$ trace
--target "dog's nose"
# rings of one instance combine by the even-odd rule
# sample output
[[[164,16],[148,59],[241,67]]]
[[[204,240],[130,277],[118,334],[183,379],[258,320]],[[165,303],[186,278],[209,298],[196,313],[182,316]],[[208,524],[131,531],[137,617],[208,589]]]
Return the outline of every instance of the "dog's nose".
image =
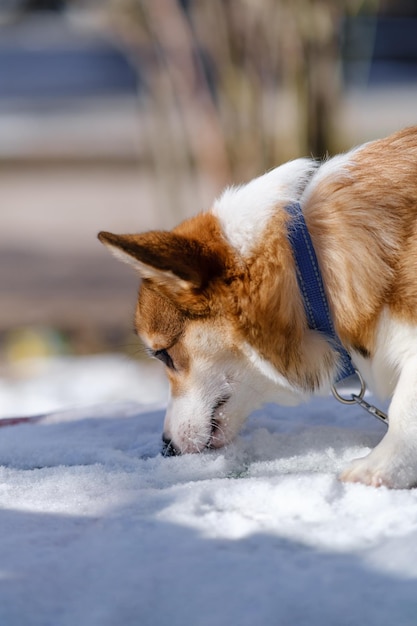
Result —
[[[167,438],[164,434],[162,437],[162,455],[165,456],[172,456],[179,455],[180,453],[175,447],[171,439]]]

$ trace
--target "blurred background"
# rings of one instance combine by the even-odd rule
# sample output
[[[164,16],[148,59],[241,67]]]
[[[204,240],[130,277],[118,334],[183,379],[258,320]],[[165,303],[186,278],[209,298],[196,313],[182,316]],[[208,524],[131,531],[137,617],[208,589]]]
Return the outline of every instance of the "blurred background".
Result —
[[[169,227],[208,206],[226,183],[244,181],[288,159],[311,154],[320,158],[417,122],[417,3],[413,0],[133,0],[0,0],[0,416],[34,413],[77,403],[124,398],[145,400],[134,391],[136,377],[156,382],[149,386],[149,400],[163,400],[166,389],[153,365],[142,368],[138,343],[131,330],[138,281],[133,272],[110,257],[95,238],[99,229],[126,232]]]

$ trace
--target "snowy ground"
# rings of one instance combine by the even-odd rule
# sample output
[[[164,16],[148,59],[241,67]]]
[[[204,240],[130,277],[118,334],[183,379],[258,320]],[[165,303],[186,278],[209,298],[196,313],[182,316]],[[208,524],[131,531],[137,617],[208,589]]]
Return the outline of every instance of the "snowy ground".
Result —
[[[392,491],[338,483],[336,474],[352,458],[365,454],[383,436],[384,426],[356,408],[344,407],[329,398],[290,410],[270,405],[251,417],[238,440],[225,450],[163,459],[159,451],[164,409],[131,401],[133,397],[154,402],[164,397],[165,387],[136,370],[137,380],[129,379],[130,388],[108,393],[124,367],[117,359],[88,361],[72,362],[72,383],[49,373],[50,387],[46,393],[41,373],[31,388],[66,403],[79,366],[79,379],[96,390],[80,391],[76,402],[84,407],[52,413],[36,423],[0,428],[0,625],[5,626],[343,626],[362,624],[368,626],[416,626],[417,612],[417,491]],[[0,386],[0,406],[7,395],[8,415],[22,413],[24,389],[15,383],[15,399]],[[105,402],[90,406],[100,400],[100,388]],[[121,403],[120,395],[131,400]]]

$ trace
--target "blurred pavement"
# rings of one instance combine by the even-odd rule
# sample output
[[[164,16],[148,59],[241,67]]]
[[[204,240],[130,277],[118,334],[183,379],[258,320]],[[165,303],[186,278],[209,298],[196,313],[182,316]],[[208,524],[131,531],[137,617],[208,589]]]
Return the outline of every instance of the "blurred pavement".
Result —
[[[136,163],[101,163],[87,161],[83,163],[51,164],[17,163],[0,168],[0,288],[1,296],[0,319],[0,333],[19,326],[48,326],[72,330],[83,329],[88,335],[122,328],[131,331],[138,279],[132,269],[114,259],[96,239],[97,231],[134,232],[157,228],[169,228],[179,220],[206,207],[193,204],[191,195],[184,193],[183,213],[176,216],[168,202],[162,207],[154,174]],[[215,192],[211,189],[207,191],[207,199]]]

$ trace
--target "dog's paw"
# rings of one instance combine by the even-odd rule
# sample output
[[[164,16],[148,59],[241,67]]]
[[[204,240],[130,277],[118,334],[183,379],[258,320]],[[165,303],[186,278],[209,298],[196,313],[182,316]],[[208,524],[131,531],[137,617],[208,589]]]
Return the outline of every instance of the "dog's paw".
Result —
[[[417,485],[417,457],[415,452],[406,445],[393,445],[393,442],[387,436],[370,454],[363,458],[354,460],[341,474],[339,478],[344,482],[353,482],[375,487],[386,487],[392,489],[405,489],[413,487]]]
[[[390,488],[394,488],[392,473],[384,467],[374,466],[374,464],[368,460],[371,454],[363,459],[357,459],[350,464],[340,475],[339,477],[342,482],[348,482],[361,483],[370,486],[379,487],[384,486]]]

